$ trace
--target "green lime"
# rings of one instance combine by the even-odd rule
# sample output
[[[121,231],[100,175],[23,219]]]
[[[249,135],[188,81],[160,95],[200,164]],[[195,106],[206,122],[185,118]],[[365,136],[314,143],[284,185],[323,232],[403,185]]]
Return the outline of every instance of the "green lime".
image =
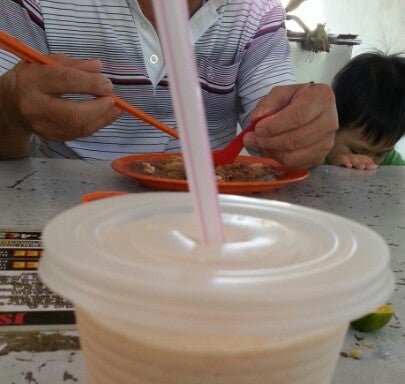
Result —
[[[363,332],[373,332],[378,330],[382,328],[389,323],[395,312],[392,306],[387,303],[379,308],[374,312],[367,315],[359,319],[352,322],[351,325],[354,329]]]

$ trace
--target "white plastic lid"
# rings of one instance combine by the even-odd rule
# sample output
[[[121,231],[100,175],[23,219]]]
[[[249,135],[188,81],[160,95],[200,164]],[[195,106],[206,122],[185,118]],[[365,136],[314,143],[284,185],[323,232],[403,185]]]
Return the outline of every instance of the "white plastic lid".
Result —
[[[393,276],[389,266],[389,250],[383,239],[370,229],[347,219],[320,211],[280,202],[236,196],[220,195],[220,203],[226,230],[231,229],[226,245],[205,247],[197,245],[190,196],[186,193],[145,193],[106,199],[76,207],[57,216],[45,228],[43,238],[45,253],[40,264],[40,276],[50,288],[82,307],[102,317],[123,322],[186,332],[221,332],[274,335],[314,330],[323,327],[346,323],[375,309],[389,297],[393,289]]]

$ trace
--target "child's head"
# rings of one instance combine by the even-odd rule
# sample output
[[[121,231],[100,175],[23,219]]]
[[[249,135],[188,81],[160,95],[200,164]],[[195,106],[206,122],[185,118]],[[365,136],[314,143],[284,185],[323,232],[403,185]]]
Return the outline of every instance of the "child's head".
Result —
[[[328,156],[329,161],[339,154],[358,153],[370,156],[377,165],[383,160],[385,154],[394,147],[394,146],[405,133],[405,58],[397,55],[385,55],[381,53],[365,53],[354,58],[338,72],[334,79],[332,86],[335,92],[336,102],[339,119],[339,128],[337,132],[334,146]]]

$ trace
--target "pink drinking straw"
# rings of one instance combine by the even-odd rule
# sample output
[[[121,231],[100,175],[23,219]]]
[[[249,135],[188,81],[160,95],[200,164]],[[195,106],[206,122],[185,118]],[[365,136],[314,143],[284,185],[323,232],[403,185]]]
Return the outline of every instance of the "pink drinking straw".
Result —
[[[180,134],[181,145],[189,186],[198,223],[201,243],[206,245],[222,243],[224,241],[223,230],[217,194],[217,189],[212,156],[209,143],[208,133],[201,93],[197,75],[197,71],[189,26],[189,14],[187,0],[153,0],[154,9],[167,67],[173,104]]]

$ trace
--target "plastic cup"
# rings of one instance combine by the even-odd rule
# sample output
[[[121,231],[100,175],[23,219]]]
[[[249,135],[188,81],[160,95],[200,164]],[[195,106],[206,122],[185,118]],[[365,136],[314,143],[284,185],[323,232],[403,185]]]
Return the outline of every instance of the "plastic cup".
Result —
[[[43,236],[45,252],[40,265],[40,276],[50,288],[74,302],[89,384],[253,384],[326,384],[330,383],[349,322],[366,314],[385,302],[393,290],[393,275],[389,268],[389,250],[383,239],[370,229],[347,219],[320,211],[284,203],[237,196],[220,195],[220,203],[226,238],[224,245],[201,246],[197,243],[198,233],[195,223],[190,195],[186,193],[146,193],[106,199],[79,206],[57,216],[46,226]]]

